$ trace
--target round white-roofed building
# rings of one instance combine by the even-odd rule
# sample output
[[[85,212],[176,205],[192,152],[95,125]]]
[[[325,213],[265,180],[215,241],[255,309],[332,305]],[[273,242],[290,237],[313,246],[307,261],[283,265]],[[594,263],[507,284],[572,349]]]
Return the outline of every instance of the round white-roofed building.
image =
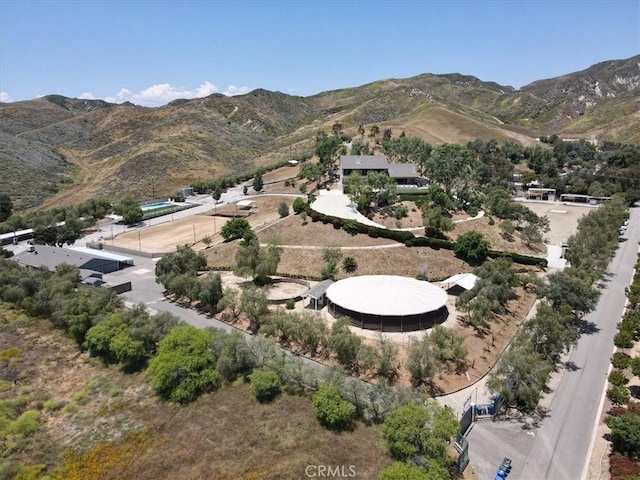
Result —
[[[367,329],[391,332],[402,332],[426,329],[445,321],[448,317],[447,302],[447,293],[442,289],[428,282],[406,277],[386,275],[365,275],[343,279],[329,286],[326,292],[330,311],[335,317],[344,316],[349,317],[353,326]]]

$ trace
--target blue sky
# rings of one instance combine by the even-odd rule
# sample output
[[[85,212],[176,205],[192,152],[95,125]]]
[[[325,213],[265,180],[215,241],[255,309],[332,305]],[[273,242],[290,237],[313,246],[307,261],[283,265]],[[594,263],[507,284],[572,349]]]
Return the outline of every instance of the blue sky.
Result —
[[[0,101],[27,100],[52,93],[81,98],[101,98],[115,102],[131,101],[140,105],[159,106],[177,98],[201,97],[212,93],[241,94],[258,87],[305,97],[324,91],[357,86],[381,79],[410,77],[424,73],[463,73],[518,88],[532,81],[581,70],[601,61],[626,58],[640,54],[640,0],[472,1],[302,1],[198,1],[0,0]]]

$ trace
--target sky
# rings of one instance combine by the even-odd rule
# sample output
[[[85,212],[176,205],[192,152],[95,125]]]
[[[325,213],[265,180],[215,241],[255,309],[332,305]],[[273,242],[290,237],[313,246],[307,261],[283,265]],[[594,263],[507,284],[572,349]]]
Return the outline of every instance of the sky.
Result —
[[[533,81],[579,71],[601,61],[627,58],[640,54],[640,0],[531,0],[474,1],[385,0],[349,1],[331,0],[247,1],[67,0],[0,0],[0,102],[27,100],[51,94],[158,107],[178,98],[195,98],[217,93],[235,96],[259,88],[302,96],[361,85],[389,78],[406,78],[425,73],[460,73],[519,88]]]

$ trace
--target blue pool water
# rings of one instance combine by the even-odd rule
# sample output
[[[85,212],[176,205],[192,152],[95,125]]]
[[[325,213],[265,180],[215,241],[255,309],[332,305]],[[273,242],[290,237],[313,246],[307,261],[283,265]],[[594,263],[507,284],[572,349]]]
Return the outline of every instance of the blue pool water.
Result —
[[[153,203],[139,206],[143,212],[151,211],[171,205],[169,202],[155,202],[157,203]]]

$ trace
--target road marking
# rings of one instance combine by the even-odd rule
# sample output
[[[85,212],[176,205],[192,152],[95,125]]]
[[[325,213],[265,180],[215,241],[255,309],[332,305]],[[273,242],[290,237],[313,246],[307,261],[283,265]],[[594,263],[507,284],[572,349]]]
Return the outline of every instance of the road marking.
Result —
[[[548,211],[550,212],[548,213],[556,213],[561,214],[565,214],[569,211],[565,210],[552,209]]]
[[[142,268],[144,269],[139,269],[132,272],[133,273],[139,275],[141,275],[152,272],[151,271],[151,270]]]

